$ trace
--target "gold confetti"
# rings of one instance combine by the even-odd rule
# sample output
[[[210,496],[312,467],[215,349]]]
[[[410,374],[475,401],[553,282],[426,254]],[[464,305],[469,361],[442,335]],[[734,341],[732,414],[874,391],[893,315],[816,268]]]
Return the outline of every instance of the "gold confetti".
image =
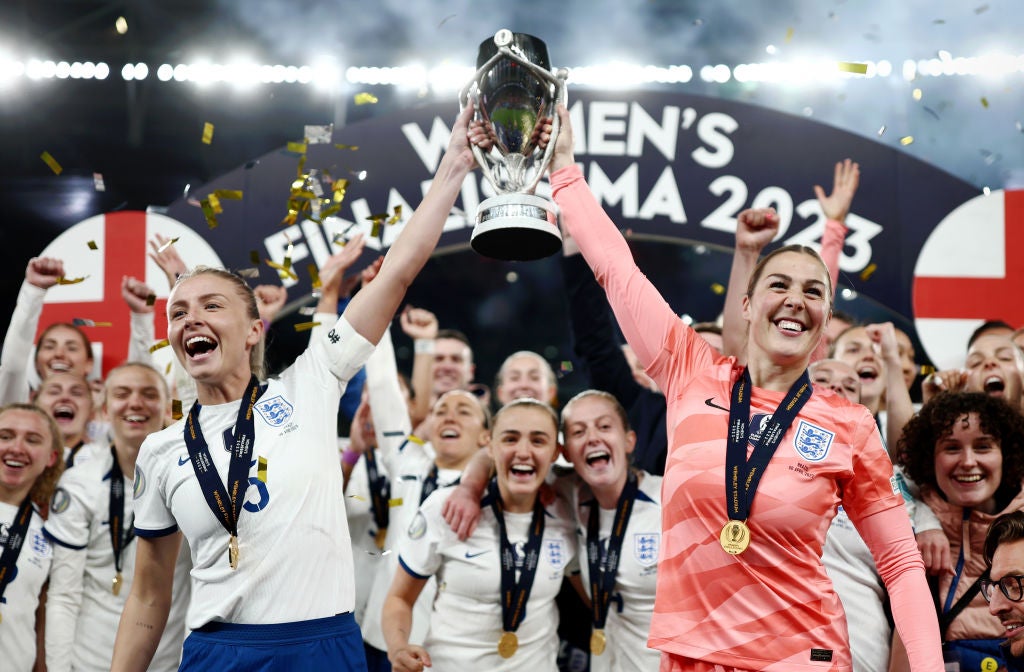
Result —
[[[249,257],[251,262],[253,266],[259,266],[260,262],[260,256],[258,250],[250,250]]]
[[[937,369],[933,366],[929,365],[921,365],[919,369],[920,374],[926,376],[935,373]]]
[[[98,246],[95,241],[91,240],[87,242],[87,245],[90,250],[98,250]]]
[[[243,194],[242,190],[238,190],[218,189],[213,192],[213,195],[222,200],[242,200]]]
[[[221,205],[220,206],[220,201],[216,193],[210,193],[206,199],[215,214],[223,214],[223,209]]]
[[[867,281],[871,276],[877,269],[877,264],[873,262],[866,267],[861,271],[860,275],[861,281]]]
[[[71,323],[75,326],[84,327],[108,327],[112,326],[112,322],[99,322],[85,318],[73,318]]]
[[[401,219],[402,211],[402,206],[400,205],[395,206],[393,215],[387,220],[386,225],[392,225],[396,223]]]
[[[311,288],[315,290],[322,287],[322,283],[318,273],[317,267],[315,263],[310,263],[307,267],[308,274],[310,275],[312,282]]]
[[[717,295],[721,295],[725,293],[725,288],[722,284],[718,283],[713,283],[711,286],[711,290]]]
[[[300,154],[305,154],[307,150],[307,144],[304,142],[287,142],[287,151]]]
[[[57,161],[48,151],[43,151],[40,157],[53,172],[58,175],[62,174],[63,168]]]
[[[292,261],[292,256],[294,249],[293,243],[289,241],[286,249],[285,256],[283,260],[283,265],[286,270],[291,269]]]
[[[202,211],[210,229],[216,228],[218,224],[215,211],[210,202],[209,199],[201,199],[200,204]]]
[[[385,213],[381,213],[370,215],[367,219],[373,222],[370,235],[375,238],[380,237],[383,232],[383,225],[389,214]]]
[[[333,146],[337,149],[341,150],[345,150],[358,151],[360,147],[355,145],[339,144],[334,144]]]
[[[263,483],[267,483],[267,458],[260,456],[257,462],[257,468],[258,480]]]
[[[367,92],[362,92],[355,94],[354,101],[357,106],[367,104],[374,104],[378,102],[378,98],[372,94]]]
[[[170,346],[169,339],[164,339],[155,343],[149,348],[149,352],[153,353],[162,348]]]
[[[95,173],[94,171],[93,175],[94,183],[94,187],[95,191],[101,192],[105,192],[105,185],[103,177],[101,173]]]
[[[182,404],[181,400],[177,399],[173,399],[171,403],[172,415],[173,420],[178,420],[183,417],[182,408]]]
[[[146,300],[146,305],[148,306],[154,306],[157,298],[158,297],[154,294],[151,293],[147,295]]]
[[[403,502],[403,498],[393,498],[388,501],[389,507],[397,507],[402,506]]]
[[[172,245],[176,243],[181,237],[176,237],[170,239],[161,245],[157,250],[157,255],[165,251]]]
[[[922,89],[918,88],[914,88],[912,92],[912,96],[915,101],[919,101],[922,99],[923,95]]]
[[[867,63],[849,62],[844,62],[842,61],[837,63],[838,69],[843,72],[847,72],[855,74],[867,74]]]
[[[989,106],[989,102],[987,98],[986,97],[982,97],[981,96],[980,101],[983,107],[987,109]]]
[[[351,494],[353,495],[348,495],[349,498],[355,499],[355,500],[364,502],[368,500],[365,498],[359,495]]]
[[[784,40],[785,43],[790,43],[794,35],[794,28],[788,27],[786,33]]]
[[[205,122],[203,127],[202,136],[202,143],[205,144],[210,145],[212,142],[214,131],[214,125],[209,122]]]
[[[308,322],[296,323],[294,326],[294,330],[297,332],[301,332],[310,330],[315,327],[320,325],[322,322],[313,321]]]
[[[168,362],[165,368],[165,375],[170,375],[172,368],[172,363]]]
[[[904,136],[900,138],[900,144],[904,146],[911,145],[914,141],[913,136]]]
[[[57,277],[57,285],[72,285],[80,283],[84,281],[89,276],[85,276],[77,278],[72,278],[70,279],[63,276]]]
[[[294,271],[282,264],[277,263],[267,258],[266,262],[268,266],[278,271],[281,278],[290,278],[293,280],[297,281],[298,277],[294,272]]]

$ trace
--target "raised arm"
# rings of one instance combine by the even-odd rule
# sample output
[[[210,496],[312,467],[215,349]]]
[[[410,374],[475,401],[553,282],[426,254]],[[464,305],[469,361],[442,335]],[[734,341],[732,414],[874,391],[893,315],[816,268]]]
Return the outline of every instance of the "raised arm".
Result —
[[[152,355],[150,348],[156,340],[154,322],[154,306],[149,303],[149,297],[155,295],[152,289],[142,281],[132,277],[124,276],[121,282],[121,294],[130,311],[130,335],[127,356],[127,361],[152,363]]]
[[[449,144],[427,193],[398,238],[391,247],[375,280],[356,294],[343,314],[355,331],[375,345],[390,323],[408,288],[432,253],[439,239],[445,222],[460,192],[464,179],[476,164],[468,143],[467,127],[474,107],[468,104],[455,122]]]
[[[413,428],[419,426],[426,418],[430,411],[432,392],[432,382],[435,347],[438,330],[438,320],[433,313],[425,309],[408,306],[400,315],[400,324],[403,332],[414,341],[414,359],[412,373],[413,403],[410,413]]]
[[[64,275],[63,261],[55,258],[35,257],[28,262],[25,273],[25,279],[19,291],[15,308],[11,315],[0,358],[0,405],[29,401],[29,380],[27,368],[32,350],[33,340],[41,314],[46,291],[57,283],[58,279]]]
[[[131,590],[121,616],[113,653],[111,672],[145,672],[159,644],[167,619],[171,603],[171,593],[175,565],[181,541],[181,532],[175,532],[166,536],[136,539],[136,561]]]
[[[830,273],[833,289],[837,286],[839,267],[839,259],[846,233],[845,219],[850,210],[853,198],[859,185],[859,165],[848,158],[835,164],[833,188],[831,193],[826,195],[821,185],[814,185],[815,194],[826,220],[826,226],[821,245],[821,255]]]
[[[902,374],[901,363],[893,324],[889,322],[869,325],[864,329],[873,343],[879,343],[881,357],[885,365],[886,375],[885,388],[886,410],[886,425],[885,430],[886,446],[891,460],[896,461],[897,443],[904,427],[914,414],[913,404]]]
[[[589,190],[575,161],[570,116],[563,105],[558,110],[561,127],[551,165],[551,181],[554,199],[561,209],[564,223],[605,291],[624,335],[645,368],[650,366],[681,322],[676,314],[636,265],[625,240]],[[705,345],[701,351],[705,360],[710,363],[712,357],[711,348]],[[665,379],[656,380],[664,390]],[[695,336],[690,342],[703,341]]]
[[[736,242],[723,311],[723,354],[736,357],[741,364],[745,363],[748,326],[742,311],[743,297],[746,296],[749,280],[762,251],[778,233],[779,217],[773,208],[749,209],[741,212],[737,219]]]

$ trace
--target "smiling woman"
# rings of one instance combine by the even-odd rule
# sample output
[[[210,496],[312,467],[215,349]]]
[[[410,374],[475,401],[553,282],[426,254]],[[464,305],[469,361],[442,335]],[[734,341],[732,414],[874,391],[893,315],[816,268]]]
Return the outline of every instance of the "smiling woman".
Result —
[[[942,393],[927,403],[905,428],[898,447],[901,461],[910,477],[921,486],[923,500],[938,516],[954,557],[958,557],[954,575],[944,574],[939,577],[937,598],[941,606],[940,621],[947,650],[960,661],[962,670],[985,669],[981,662],[988,656],[1005,663],[998,646],[1005,632],[998,618],[989,613],[984,602],[977,594],[980,579],[986,568],[983,551],[986,531],[997,515],[1024,509],[1024,494],[1021,489],[1024,472],[1024,418],[1002,400],[979,392],[965,393]]]

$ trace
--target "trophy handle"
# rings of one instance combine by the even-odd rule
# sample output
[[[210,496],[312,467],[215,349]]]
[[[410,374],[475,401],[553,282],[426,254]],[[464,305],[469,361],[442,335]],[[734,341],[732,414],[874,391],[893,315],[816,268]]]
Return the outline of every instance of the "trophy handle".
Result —
[[[555,88],[554,106],[568,104],[567,88],[565,82],[569,72],[564,68],[559,68],[551,72],[547,71],[521,56],[506,46],[499,46],[497,52],[491,58],[478,68],[473,77],[459,92],[460,112],[464,110],[471,97],[475,106],[474,115],[475,120],[480,113],[478,95],[481,79],[494,63],[503,57],[514,61],[551,86]],[[523,193],[533,193],[550,164],[560,127],[557,113],[553,115],[551,139],[547,146],[531,182],[523,188]],[[471,145],[471,149],[485,177],[499,194],[504,191],[498,184],[490,168],[491,158],[485,154],[475,145]]]

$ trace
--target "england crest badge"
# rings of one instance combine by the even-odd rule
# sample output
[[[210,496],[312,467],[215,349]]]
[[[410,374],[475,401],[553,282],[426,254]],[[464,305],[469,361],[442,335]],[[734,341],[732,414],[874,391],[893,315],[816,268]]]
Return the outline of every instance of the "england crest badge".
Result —
[[[806,460],[815,462],[820,461],[826,457],[835,437],[835,433],[819,427],[804,420],[800,420],[797,427],[797,431],[793,441],[797,453]]]
[[[270,425],[274,427],[282,426],[291,416],[294,409],[293,405],[285,400],[283,396],[278,395],[269,399],[263,400],[256,404],[256,409],[263,419]]]

